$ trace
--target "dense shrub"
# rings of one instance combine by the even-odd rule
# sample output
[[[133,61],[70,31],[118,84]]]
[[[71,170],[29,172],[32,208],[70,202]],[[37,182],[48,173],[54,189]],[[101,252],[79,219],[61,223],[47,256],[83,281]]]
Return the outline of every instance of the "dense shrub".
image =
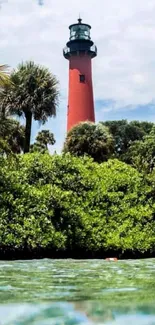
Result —
[[[46,251],[51,252],[51,256],[57,252],[58,256],[79,256],[98,256],[103,257],[107,254],[118,254],[126,256],[140,254],[153,254],[155,250],[155,226],[154,215],[155,205],[150,182],[143,177],[137,170],[115,159],[101,164],[95,163],[92,159],[87,157],[81,158],[73,157],[69,154],[55,155],[33,153],[9,159],[1,158],[0,167],[0,250],[28,251],[43,250],[46,257]]]
[[[51,219],[54,213],[53,209],[48,210],[46,193],[43,188],[38,188],[30,185],[22,180],[20,172],[13,169],[15,166],[10,166],[10,170],[8,170],[8,166],[1,163],[0,174],[0,246],[1,250],[10,249],[14,250],[19,249],[23,250],[25,249],[29,250],[43,248],[52,248],[50,249],[65,248],[65,236],[60,232],[55,230],[51,222]],[[14,161],[13,163],[18,163]]]

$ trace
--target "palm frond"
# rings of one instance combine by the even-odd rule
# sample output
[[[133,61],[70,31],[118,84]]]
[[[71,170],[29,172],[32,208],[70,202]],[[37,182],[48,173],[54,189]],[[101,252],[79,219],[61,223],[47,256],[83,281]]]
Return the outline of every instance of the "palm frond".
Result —
[[[9,68],[8,65],[2,64],[4,65],[0,65],[0,88],[1,88],[11,83],[10,82],[10,81],[8,69]]]

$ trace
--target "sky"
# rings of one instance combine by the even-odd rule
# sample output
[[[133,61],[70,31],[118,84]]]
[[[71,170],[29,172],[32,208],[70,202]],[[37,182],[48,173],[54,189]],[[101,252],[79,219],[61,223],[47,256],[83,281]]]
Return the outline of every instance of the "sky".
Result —
[[[67,100],[68,92],[68,61],[63,58],[62,50],[69,38],[69,33],[68,26],[76,22],[80,12],[83,22],[92,25],[91,36],[98,49],[98,54],[97,58],[93,59],[93,76],[96,122],[115,119],[142,120],[155,121],[155,9],[155,0],[80,0],[76,1],[70,0],[0,0],[0,63],[9,65],[11,70],[15,68],[23,61],[32,60],[36,63],[46,66],[59,79],[60,100],[56,118],[51,118],[42,128],[37,122],[33,123],[32,138],[32,143],[40,129],[48,129],[55,134],[56,143],[52,150],[61,151],[66,133]]]

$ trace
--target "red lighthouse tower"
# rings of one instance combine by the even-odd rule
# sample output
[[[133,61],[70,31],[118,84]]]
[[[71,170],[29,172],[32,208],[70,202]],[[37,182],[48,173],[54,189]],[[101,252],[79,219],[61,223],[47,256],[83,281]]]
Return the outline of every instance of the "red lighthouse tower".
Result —
[[[79,18],[77,23],[69,26],[70,32],[70,38],[65,47],[63,51],[64,57],[69,60],[69,87],[68,106],[67,127],[67,131],[80,122],[85,121],[90,121],[95,122],[94,105],[93,93],[92,76],[92,72],[91,59],[97,56],[97,49],[90,37],[90,32],[91,26],[87,24],[82,23],[82,19]]]

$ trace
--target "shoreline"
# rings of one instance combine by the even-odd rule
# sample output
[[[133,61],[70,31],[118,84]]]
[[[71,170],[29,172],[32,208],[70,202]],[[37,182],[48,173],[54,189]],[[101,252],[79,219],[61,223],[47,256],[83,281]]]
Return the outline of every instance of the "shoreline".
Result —
[[[0,261],[5,260],[11,261],[16,260],[26,260],[39,259],[37,260],[44,259],[64,259],[85,260],[96,260],[94,259],[104,260],[113,259],[117,259],[113,262],[117,262],[119,260],[128,260],[133,259],[131,260],[142,259],[155,258],[155,252],[150,253],[150,252],[141,253],[139,252],[126,252],[122,253],[117,251],[109,251],[100,253],[84,252],[67,251],[61,252],[55,252],[51,250],[20,250],[5,250],[4,252],[0,251]]]

